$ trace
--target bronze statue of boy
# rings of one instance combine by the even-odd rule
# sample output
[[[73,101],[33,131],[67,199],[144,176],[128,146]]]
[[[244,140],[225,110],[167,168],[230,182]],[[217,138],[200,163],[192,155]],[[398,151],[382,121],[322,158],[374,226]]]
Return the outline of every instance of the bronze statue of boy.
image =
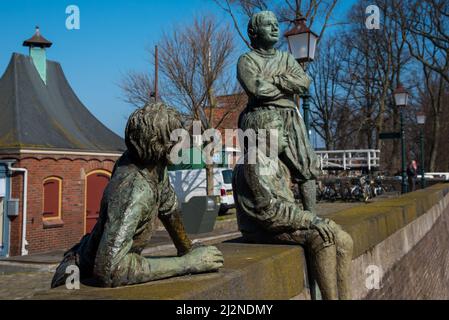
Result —
[[[349,277],[353,246],[351,237],[331,220],[319,218],[316,214],[316,191],[315,180],[319,172],[317,157],[308,139],[303,121],[296,106],[294,95],[303,93],[311,82],[301,67],[289,53],[278,51],[274,47],[279,38],[279,27],[275,15],[268,11],[263,11],[252,16],[247,27],[253,50],[241,56],[238,63],[238,78],[248,97],[248,105],[239,117],[239,128],[244,130],[252,129],[260,136],[260,130],[277,130],[279,136],[274,141],[277,145],[277,156],[273,157],[266,152],[271,147],[258,148],[255,164],[250,161],[249,149],[245,147],[245,156],[234,169],[233,185],[239,228],[247,241],[257,243],[278,243],[303,245],[310,258],[311,272],[319,287],[324,299],[351,299]],[[298,183],[301,192],[303,208],[301,209],[293,196],[291,189],[291,183]],[[274,143],[272,138],[264,143]]]
[[[63,260],[57,269],[52,282],[52,288],[63,285],[66,278],[66,268],[70,265],[79,266],[81,279],[94,279],[98,286],[113,287],[142,283],[159,279],[188,274],[215,271],[223,266],[223,255],[213,246],[193,246],[187,236],[180,218],[176,196],[168,178],[167,169],[170,151],[177,142],[170,139],[170,135],[173,130],[182,128],[178,112],[160,103],[155,103],[136,110],[130,117],[127,124],[125,135],[127,150],[117,162],[114,168],[111,180],[105,190],[102,200],[99,218],[92,232],[82,238],[80,242],[66,253]],[[153,232],[154,219],[160,219],[167,230],[175,245],[178,252],[178,257],[154,258],[141,256],[141,252],[148,243]]]
[[[278,50],[274,47],[279,39],[279,26],[275,15],[269,11],[263,11],[252,15],[248,25],[248,32],[253,50],[244,54],[238,59],[237,76],[240,83],[248,96],[248,105],[239,118],[239,129],[243,120],[251,113],[261,109],[269,109],[279,114],[284,123],[284,128],[288,133],[288,145],[285,150],[280,156],[291,172],[293,182],[298,184],[303,198],[303,204],[307,210],[314,211],[315,199],[315,180],[319,173],[319,164],[318,159],[308,138],[303,120],[299,113],[295,99],[295,94],[301,95],[310,86],[310,80],[293,56],[287,52]]]

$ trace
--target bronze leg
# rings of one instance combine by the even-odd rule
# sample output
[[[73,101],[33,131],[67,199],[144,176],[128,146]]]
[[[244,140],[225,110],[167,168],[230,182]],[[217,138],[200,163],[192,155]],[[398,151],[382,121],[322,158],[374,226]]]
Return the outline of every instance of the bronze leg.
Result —
[[[353,241],[350,235],[341,229],[336,232],[337,258],[337,281],[339,296],[339,300],[350,300],[352,295],[351,294],[350,276],[352,259],[353,249]]]

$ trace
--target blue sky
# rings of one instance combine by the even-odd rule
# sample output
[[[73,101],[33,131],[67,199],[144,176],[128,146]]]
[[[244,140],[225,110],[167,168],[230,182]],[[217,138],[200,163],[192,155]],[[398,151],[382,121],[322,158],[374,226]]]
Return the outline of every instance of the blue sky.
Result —
[[[71,85],[80,99],[97,118],[119,135],[123,136],[124,126],[132,108],[120,100],[120,90],[117,85],[123,74],[130,70],[141,71],[147,69],[151,72],[146,49],[156,44],[164,29],[168,29],[175,23],[188,23],[196,13],[213,13],[220,22],[227,22],[227,16],[210,0],[67,0],[0,0],[0,28],[1,32],[0,61],[0,74],[3,74],[13,52],[27,54],[27,48],[22,47],[22,41],[32,36],[36,25],[40,26],[42,34],[55,44],[47,51],[48,59],[60,62]],[[68,5],[76,5],[80,8],[81,26],[80,30],[67,30],[65,26],[67,15],[65,11]],[[342,17],[354,1],[342,1],[333,16]]]

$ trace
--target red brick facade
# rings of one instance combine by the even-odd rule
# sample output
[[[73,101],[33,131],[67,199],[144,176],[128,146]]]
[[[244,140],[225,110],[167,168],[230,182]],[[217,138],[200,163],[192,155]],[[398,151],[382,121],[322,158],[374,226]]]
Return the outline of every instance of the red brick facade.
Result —
[[[220,130],[229,129],[238,129],[238,119],[241,112],[245,109],[248,100],[245,93],[237,93],[232,95],[220,96],[217,97],[217,107],[213,109],[213,114],[211,126]],[[208,107],[205,111],[208,118],[210,114],[210,110]]]
[[[23,154],[19,155],[2,155],[1,158],[18,160],[13,166],[19,168],[26,168],[28,172],[27,230],[26,237],[28,244],[27,248],[29,254],[50,251],[58,249],[66,249],[78,242],[85,232],[85,204],[86,176],[93,171],[102,170],[111,173],[118,156],[93,156],[59,155]],[[61,220],[45,222],[42,216],[43,204],[43,183],[45,179],[54,176],[62,179],[62,203]],[[23,184],[23,173],[14,173],[11,183],[12,197],[20,200],[19,216],[11,219],[10,246],[10,256],[20,255],[22,226]]]

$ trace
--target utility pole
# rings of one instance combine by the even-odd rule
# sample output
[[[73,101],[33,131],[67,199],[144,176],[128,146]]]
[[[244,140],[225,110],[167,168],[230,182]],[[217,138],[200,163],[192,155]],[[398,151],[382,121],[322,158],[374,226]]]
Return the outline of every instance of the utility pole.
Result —
[[[155,68],[154,91],[154,96],[155,102],[158,102],[159,95],[158,84],[158,73],[159,69],[158,54],[158,47],[156,44],[155,49]]]
[[[402,194],[408,193],[408,188],[406,162],[406,147],[405,143],[406,143],[404,123],[403,109],[401,107],[400,112],[400,117],[401,149],[401,173],[402,179],[401,188]]]
[[[212,83],[210,83],[212,69],[211,71],[211,50],[209,46],[207,56],[207,80],[206,82],[209,87],[207,92],[208,96],[209,108],[209,121],[212,128],[213,116],[214,109],[216,106],[216,100],[214,94]],[[207,195],[212,197],[214,190],[214,175],[213,177],[214,171],[213,154],[206,153],[206,175]],[[211,150],[214,154],[215,149]]]
[[[425,159],[424,158],[424,128],[421,128],[420,131],[420,152],[421,160],[420,158],[421,164],[420,172],[421,174],[421,189],[423,189],[426,187],[425,176],[425,167],[424,163]]]

